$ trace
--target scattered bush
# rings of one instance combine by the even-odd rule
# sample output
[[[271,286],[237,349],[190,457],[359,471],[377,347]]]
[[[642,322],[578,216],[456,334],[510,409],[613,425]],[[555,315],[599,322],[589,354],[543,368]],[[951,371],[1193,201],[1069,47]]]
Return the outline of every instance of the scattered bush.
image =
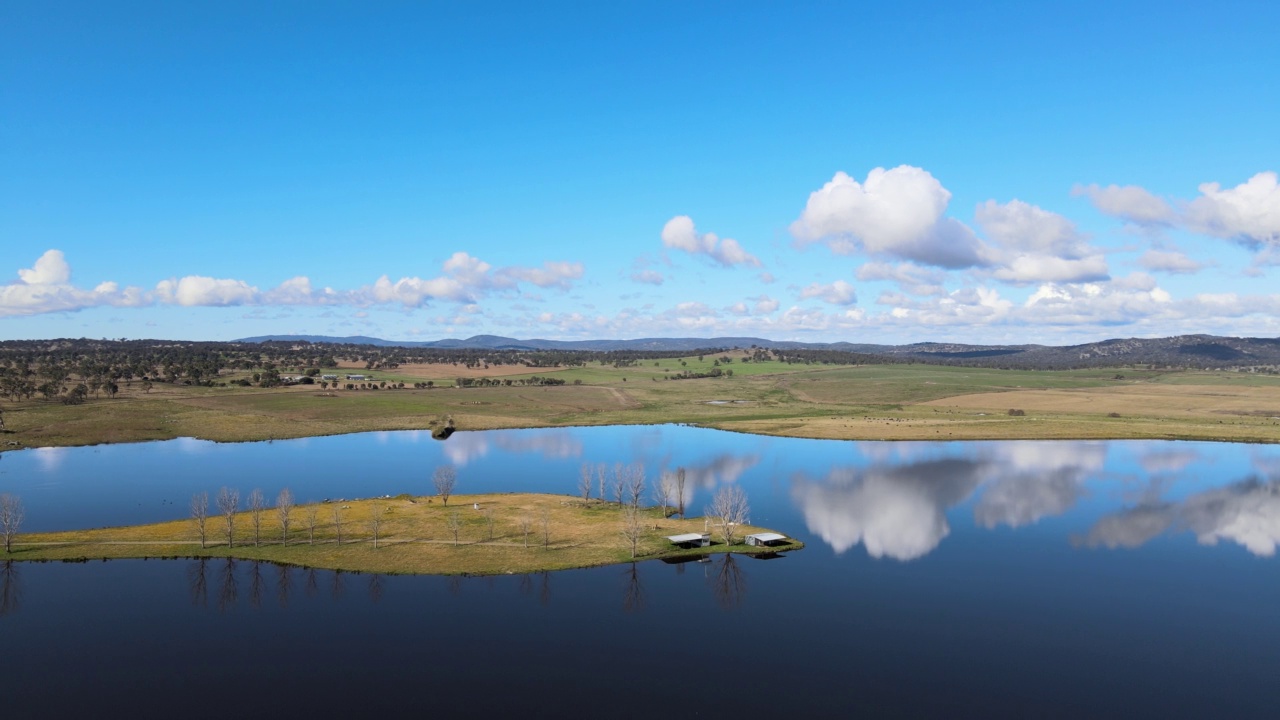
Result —
[[[1011,416],[1020,417],[1025,416],[1025,411],[1021,409],[1008,409],[1008,415]]]

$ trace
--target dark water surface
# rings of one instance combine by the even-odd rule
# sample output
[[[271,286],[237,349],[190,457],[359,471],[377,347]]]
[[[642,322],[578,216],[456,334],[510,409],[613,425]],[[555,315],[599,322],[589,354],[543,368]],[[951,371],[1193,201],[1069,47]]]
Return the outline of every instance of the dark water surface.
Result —
[[[652,479],[661,469],[688,467],[691,512],[700,512],[717,486],[734,482],[747,489],[754,522],[799,536],[809,547],[773,562],[729,555],[704,564],[651,563],[540,575],[479,578],[392,577],[308,571],[240,561],[124,561],[65,564],[0,563],[0,717],[307,715],[575,717],[1280,717],[1280,575],[1274,554],[1280,535],[1280,447],[1176,442],[859,443],[782,439],[664,426],[459,433],[442,444],[423,433],[383,433],[234,445],[191,441],[16,452],[0,456],[0,491],[22,495],[31,531],[120,524],[184,517],[191,493],[228,486],[274,494],[289,485],[300,500],[430,492],[430,474],[442,462],[458,465],[458,492],[517,490],[573,492],[581,462],[644,462]]]

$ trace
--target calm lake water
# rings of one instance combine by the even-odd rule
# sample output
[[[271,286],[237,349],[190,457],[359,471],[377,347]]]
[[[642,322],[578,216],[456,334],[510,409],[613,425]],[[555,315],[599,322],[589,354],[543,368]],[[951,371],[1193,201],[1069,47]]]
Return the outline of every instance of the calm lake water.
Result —
[[[111,714],[196,717],[259,714],[625,717],[1220,717],[1279,717],[1280,627],[1280,447],[1155,441],[1085,442],[859,443],[770,438],[675,426],[460,432],[444,443],[416,431],[226,445],[193,440],[6,453],[0,457],[0,491],[22,495],[30,531],[112,525],[185,517],[191,494],[227,486],[273,495],[287,484],[301,500],[431,492],[431,472],[443,462],[458,466],[458,492],[524,490],[573,493],[582,462],[643,462],[653,478],[661,469],[688,468],[691,512],[699,514],[717,487],[731,482],[747,489],[754,522],[797,536],[809,547],[772,562],[736,556],[676,566],[658,562],[542,575],[483,578],[388,577],[288,569],[248,562],[122,561],[79,564],[0,564],[0,686],[4,718]]]

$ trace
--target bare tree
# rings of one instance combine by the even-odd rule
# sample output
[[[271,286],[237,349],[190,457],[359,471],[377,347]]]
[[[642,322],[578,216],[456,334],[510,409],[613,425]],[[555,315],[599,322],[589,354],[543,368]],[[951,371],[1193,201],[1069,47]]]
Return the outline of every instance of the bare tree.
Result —
[[[282,542],[287,542],[288,533],[291,522],[291,513],[294,506],[294,499],[292,493],[288,488],[283,488],[278,495],[276,503],[276,511],[282,533]]]
[[[644,463],[636,462],[626,468],[625,496],[628,504],[633,508],[639,508],[643,497],[646,478]]]
[[[524,539],[524,547],[528,548],[528,541],[531,531],[533,523],[533,519],[528,514],[522,514],[518,520],[519,527]]]
[[[712,503],[707,512],[708,516],[716,525],[726,545],[733,545],[737,528],[749,521],[749,508],[745,491],[738,485],[729,485],[721,488],[713,498]]]
[[[453,536],[455,546],[458,546],[459,534],[462,524],[461,518],[458,512],[454,511],[449,514],[447,521],[449,529]]]
[[[456,484],[456,469],[450,465],[447,465],[436,468],[433,477],[434,486],[438,494],[442,499],[445,506],[447,506],[448,500],[453,491]]]
[[[633,506],[628,506],[624,509],[621,533],[629,545],[631,552],[631,558],[635,559],[637,555],[637,546],[643,536],[644,530],[643,516],[639,509]]]
[[[0,533],[3,537],[6,554],[10,554],[12,550],[12,541],[20,530],[25,515],[20,496],[7,494],[0,494]]]
[[[219,511],[223,516],[225,520],[226,531],[228,547],[233,547],[234,517],[239,507],[239,490],[232,490],[224,486],[220,489],[216,499],[216,503]]]
[[[194,521],[201,544],[202,549],[206,548],[207,534],[207,525],[209,505],[209,500],[207,492],[202,492],[193,496],[190,507],[192,517]]]
[[[628,476],[627,468],[622,462],[616,462],[613,468],[611,490],[615,501],[621,506],[622,503]]]
[[[341,506],[334,504],[332,512],[336,536],[336,541],[339,546],[342,543]]]
[[[494,516],[492,508],[483,508],[482,513],[486,524],[487,534],[487,539],[492,542],[493,539],[493,534],[495,522]]]
[[[315,532],[318,522],[318,507],[314,505],[310,505],[305,508],[304,516],[307,526],[308,532],[309,544],[314,544],[314,538]]]
[[[550,512],[546,509],[542,509],[540,516],[540,522],[542,530],[544,543],[544,549],[549,547],[549,538]]]
[[[598,463],[595,468],[598,485],[598,496],[601,501],[607,501],[606,488],[606,479],[607,471],[605,463]]]
[[[266,505],[262,491],[256,488],[249,493],[247,500],[247,505],[251,515],[251,524],[253,531],[253,539],[255,547],[259,546],[262,519],[262,515]]]
[[[584,500],[589,500],[593,484],[593,478],[592,467],[588,462],[583,462],[580,468],[580,478],[578,488]]]
[[[386,507],[380,503],[376,503],[371,507],[369,523],[373,536],[373,545],[376,550],[379,546],[379,542],[380,528],[386,512]]]
[[[672,473],[667,472],[663,472],[658,481],[654,485],[652,490],[653,498],[658,506],[661,508],[661,517],[664,519],[668,517],[667,509],[670,504],[670,500],[673,493],[674,479]]]
[[[685,494],[686,478],[686,469],[680,466],[677,470],[675,480],[675,496],[677,504],[677,509],[681,519],[685,519],[685,506],[686,498]]]

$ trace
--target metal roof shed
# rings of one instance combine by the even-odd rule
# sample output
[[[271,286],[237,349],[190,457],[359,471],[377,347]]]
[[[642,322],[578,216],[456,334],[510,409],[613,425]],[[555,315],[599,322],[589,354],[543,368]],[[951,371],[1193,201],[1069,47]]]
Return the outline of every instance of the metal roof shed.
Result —
[[[748,535],[745,538],[746,544],[754,546],[768,546],[784,542],[788,540],[786,536],[776,533],[757,533]]]
[[[704,547],[710,545],[710,538],[709,534],[703,533],[689,533],[672,536],[668,536],[668,540],[677,545],[684,547]]]

